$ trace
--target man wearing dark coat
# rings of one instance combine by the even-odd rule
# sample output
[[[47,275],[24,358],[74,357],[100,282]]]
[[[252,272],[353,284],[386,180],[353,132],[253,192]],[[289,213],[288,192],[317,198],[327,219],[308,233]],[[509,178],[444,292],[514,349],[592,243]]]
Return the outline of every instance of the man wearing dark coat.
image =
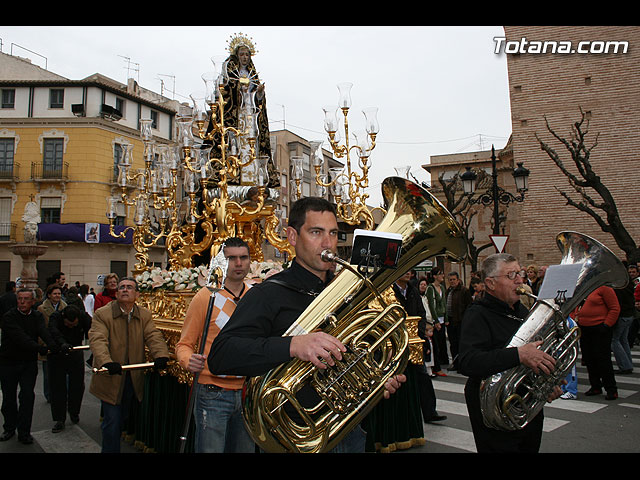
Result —
[[[0,324],[2,331],[0,339],[0,382],[3,397],[1,411],[4,418],[4,431],[0,437],[0,441],[8,441],[18,430],[18,440],[26,445],[34,442],[30,433],[35,397],[35,386],[38,369],[38,354],[45,355],[50,351],[56,351],[56,345],[45,325],[44,315],[33,308],[36,294],[30,289],[20,289],[17,293],[17,307],[11,309],[3,315]],[[39,344],[38,339],[42,340],[45,344]]]

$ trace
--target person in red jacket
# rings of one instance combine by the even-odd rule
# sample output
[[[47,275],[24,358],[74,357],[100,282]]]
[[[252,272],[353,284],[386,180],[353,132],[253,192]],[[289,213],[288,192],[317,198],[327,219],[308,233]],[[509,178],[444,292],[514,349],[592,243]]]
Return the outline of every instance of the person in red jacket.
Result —
[[[602,395],[604,387],[607,393],[605,399],[614,400],[618,398],[617,387],[611,357],[611,344],[613,327],[617,321],[620,311],[620,305],[614,290],[607,286],[602,286],[593,291],[586,299],[583,305],[575,310],[571,316],[576,320],[581,330],[580,345],[584,362],[586,366],[591,387],[585,392],[585,396]]]
[[[114,273],[111,273],[105,277],[104,282],[105,287],[103,291],[96,296],[94,304],[94,311],[108,304],[112,301],[116,299],[117,286],[119,279],[118,275]]]

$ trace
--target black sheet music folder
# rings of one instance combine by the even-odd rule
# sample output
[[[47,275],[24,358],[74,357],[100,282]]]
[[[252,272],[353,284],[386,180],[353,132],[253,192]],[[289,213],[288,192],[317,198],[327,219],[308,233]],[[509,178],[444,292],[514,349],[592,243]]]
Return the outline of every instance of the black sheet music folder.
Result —
[[[357,229],[354,232],[354,236],[352,254],[350,262],[352,265],[365,266],[395,268],[397,264],[401,251],[402,243],[402,236],[398,234]]]

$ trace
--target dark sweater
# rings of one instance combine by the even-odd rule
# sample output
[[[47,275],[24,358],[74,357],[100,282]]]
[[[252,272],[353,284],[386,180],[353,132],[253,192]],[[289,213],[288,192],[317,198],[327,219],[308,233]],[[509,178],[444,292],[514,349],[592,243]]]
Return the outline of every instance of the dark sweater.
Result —
[[[6,365],[20,362],[37,361],[39,351],[42,347],[38,343],[38,338],[42,339],[48,346],[56,346],[45,324],[45,320],[43,315],[38,311],[33,309],[27,314],[22,313],[17,308],[13,308],[3,315],[0,325],[2,330],[0,341],[0,363]]]
[[[516,348],[504,348],[522,323],[520,319],[524,319],[529,311],[517,301],[513,309],[504,302],[485,292],[483,298],[477,299],[466,311],[462,322],[459,355],[459,372],[469,377],[479,384],[480,380],[489,376],[519,365],[519,356]]]

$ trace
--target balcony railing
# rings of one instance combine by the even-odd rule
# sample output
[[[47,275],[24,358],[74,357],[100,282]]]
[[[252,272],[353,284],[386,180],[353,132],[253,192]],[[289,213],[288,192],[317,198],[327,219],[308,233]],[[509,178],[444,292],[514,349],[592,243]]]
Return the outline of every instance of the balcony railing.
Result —
[[[0,223],[0,241],[16,241],[16,224],[8,223]]]
[[[41,181],[68,181],[68,163],[49,165],[42,162],[33,162],[31,165],[31,176],[32,180]]]
[[[19,164],[15,163],[11,165],[0,165],[0,181],[17,181],[19,174]]]

